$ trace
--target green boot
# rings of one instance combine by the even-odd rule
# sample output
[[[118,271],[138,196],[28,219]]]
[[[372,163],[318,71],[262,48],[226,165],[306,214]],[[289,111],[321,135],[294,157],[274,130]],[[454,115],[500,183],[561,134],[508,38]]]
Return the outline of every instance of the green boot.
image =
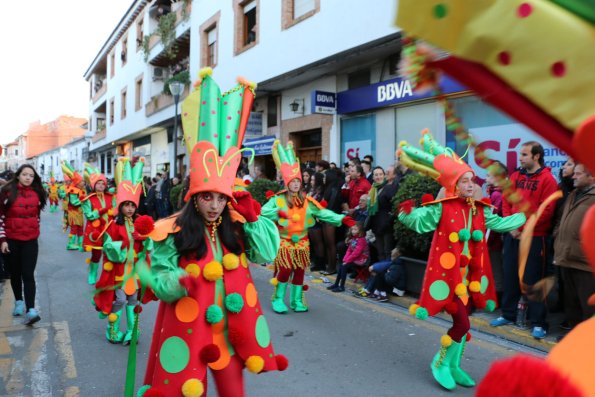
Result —
[[[79,248],[76,235],[71,235],[69,238],[69,240],[67,246],[67,250],[76,250]]]
[[[117,344],[122,342],[123,334],[119,328],[122,312],[121,308],[118,312],[112,313],[108,316],[108,324],[106,330],[106,339],[111,343]]]
[[[308,311],[308,307],[303,303],[303,285],[296,285],[292,284],[290,288],[290,308],[296,312],[304,312]]]
[[[439,351],[434,358],[431,364],[432,373],[437,382],[446,389],[452,390],[456,387],[456,383],[450,371],[450,365],[455,356],[458,354],[458,348],[459,344],[453,341],[449,338],[451,342],[449,346],[442,345]]]
[[[78,249],[80,252],[84,252],[85,251],[83,242],[84,238],[82,235],[77,237],[78,243]]]
[[[284,302],[284,299],[287,286],[287,282],[283,283],[284,282],[278,282],[273,296],[272,303],[272,307],[275,312],[280,313],[287,313],[288,309]]]
[[[97,275],[98,263],[92,262],[89,263],[88,274],[88,284],[91,285],[95,285],[97,281]]]
[[[475,381],[464,371],[460,367],[460,363],[463,355],[466,342],[465,335],[459,344],[453,341],[453,345],[456,345],[457,349],[457,353],[454,357],[450,364],[450,368],[452,376],[456,383],[462,386],[467,387],[472,387],[476,385]]]
[[[122,342],[123,345],[128,345],[130,344],[135,323],[135,313],[134,311],[135,305],[127,305],[126,307],[127,325],[127,329]]]

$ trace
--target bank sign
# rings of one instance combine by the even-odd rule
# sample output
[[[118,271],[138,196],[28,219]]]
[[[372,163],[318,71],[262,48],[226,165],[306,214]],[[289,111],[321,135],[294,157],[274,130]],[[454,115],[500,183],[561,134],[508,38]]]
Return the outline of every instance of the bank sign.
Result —
[[[410,81],[402,78],[395,78],[397,79],[388,80],[367,86],[341,92],[337,93],[337,113],[344,114],[356,112],[365,110],[374,109],[431,97],[433,96],[433,92],[418,93],[414,93]],[[464,91],[468,89],[448,76],[443,76],[440,81],[439,85],[446,94]]]
[[[311,113],[335,114],[337,101],[335,93],[315,90],[311,94]]]

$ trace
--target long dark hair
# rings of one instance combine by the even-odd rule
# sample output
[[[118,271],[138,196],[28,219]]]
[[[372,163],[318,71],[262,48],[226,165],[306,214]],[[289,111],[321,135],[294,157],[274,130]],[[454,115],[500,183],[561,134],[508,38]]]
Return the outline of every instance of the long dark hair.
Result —
[[[197,211],[194,206],[195,198],[193,195],[186,203],[174,223],[181,228],[174,236],[174,241],[177,249],[180,254],[188,258],[195,253],[197,261],[201,259],[207,254],[207,246],[204,235],[205,225],[203,218]],[[218,228],[218,235],[223,246],[236,255],[242,254],[242,246],[240,242],[244,237],[240,230],[233,223],[229,212],[229,208],[226,205],[221,215],[222,219],[221,223]]]
[[[3,186],[1,191],[3,196],[7,197],[7,201],[4,208],[9,209],[15,201],[17,196],[17,192],[18,178],[24,169],[28,168],[32,170],[34,175],[32,184],[31,185],[32,190],[38,195],[39,201],[39,210],[41,211],[45,208],[47,199],[47,194],[43,186],[40,176],[32,166],[28,164],[23,164],[18,169],[11,180],[7,184]]]
[[[122,206],[128,202],[134,203],[131,201],[126,200],[128,201],[123,201],[118,207],[118,213],[116,216],[114,220],[116,224],[121,225],[125,224],[125,218],[123,214],[122,207]],[[136,208],[132,218],[133,222],[138,216],[138,207],[135,203]]]

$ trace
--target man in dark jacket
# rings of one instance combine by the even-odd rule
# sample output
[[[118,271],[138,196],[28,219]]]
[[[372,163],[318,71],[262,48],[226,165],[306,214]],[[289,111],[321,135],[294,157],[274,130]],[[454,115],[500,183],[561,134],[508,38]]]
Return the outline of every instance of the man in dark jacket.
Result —
[[[575,189],[568,195],[563,208],[561,218],[555,234],[555,264],[560,267],[565,294],[563,305],[566,318],[571,328],[595,314],[595,307],[587,304],[588,298],[595,293],[595,279],[581,246],[579,239],[579,233],[582,222],[588,210],[595,205],[595,179],[591,172],[585,168],[583,164],[576,164],[574,169],[573,178]]]

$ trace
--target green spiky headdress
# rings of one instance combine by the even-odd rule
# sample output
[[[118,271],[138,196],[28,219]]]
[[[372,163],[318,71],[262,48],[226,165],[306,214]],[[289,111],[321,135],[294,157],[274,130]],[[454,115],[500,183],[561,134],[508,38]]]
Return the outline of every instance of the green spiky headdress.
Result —
[[[75,170],[74,169],[70,163],[62,159],[61,163],[61,167],[64,175],[67,176],[70,180],[70,186],[75,187],[81,182],[83,181],[83,177]]]
[[[98,169],[94,167],[85,161],[84,166],[84,178],[86,182],[90,185],[92,189],[95,189],[95,184],[100,181],[103,181],[107,185],[107,179]]]
[[[142,190],[144,159],[142,158],[137,161],[133,166],[128,158],[119,158],[115,169],[114,178],[117,186],[116,203],[117,201],[116,208],[119,208],[120,204],[126,201],[131,201],[138,207]]]
[[[297,178],[302,182],[302,177],[298,159],[295,155],[293,142],[289,141],[284,149],[279,140],[275,140],[272,150],[273,159],[278,170],[281,172],[285,185],[288,186],[291,181]]]

